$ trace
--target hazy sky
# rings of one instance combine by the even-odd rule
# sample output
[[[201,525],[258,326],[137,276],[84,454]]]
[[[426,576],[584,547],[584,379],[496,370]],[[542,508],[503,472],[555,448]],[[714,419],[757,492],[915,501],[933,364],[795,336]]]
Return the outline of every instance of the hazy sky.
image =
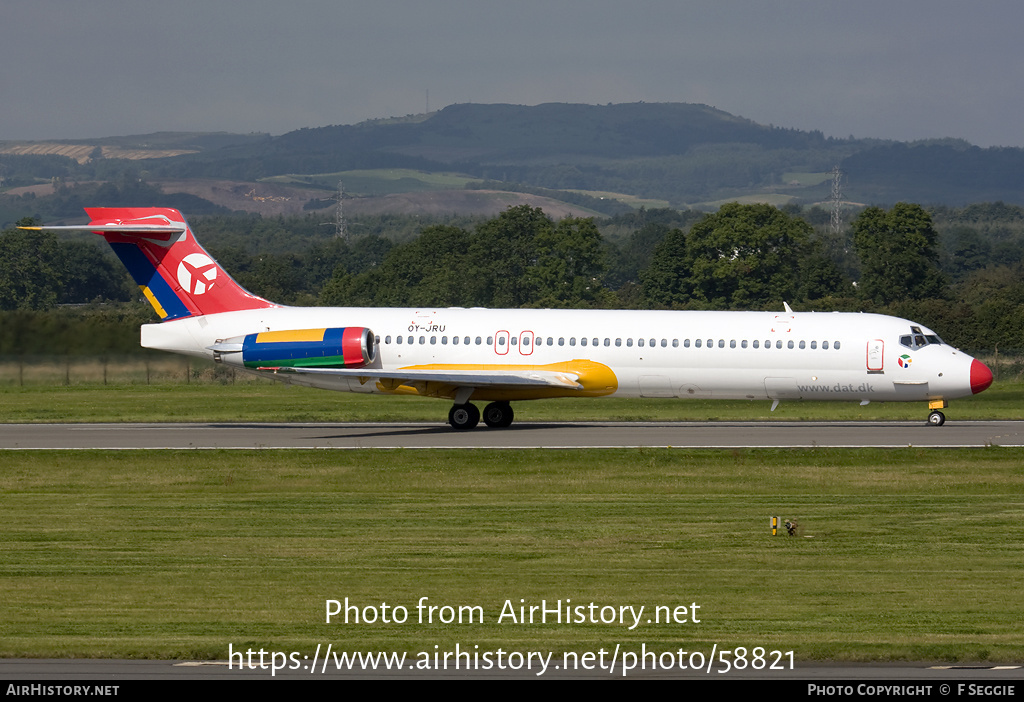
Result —
[[[634,102],[701,102],[764,124],[822,131],[827,135],[901,139],[959,137],[981,146],[1024,146],[1024,4],[1016,0],[845,0],[694,0],[378,0],[358,2],[339,0],[4,0],[0,92],[0,140],[97,137],[168,130],[284,133],[291,130],[424,112],[438,109],[453,103]]]

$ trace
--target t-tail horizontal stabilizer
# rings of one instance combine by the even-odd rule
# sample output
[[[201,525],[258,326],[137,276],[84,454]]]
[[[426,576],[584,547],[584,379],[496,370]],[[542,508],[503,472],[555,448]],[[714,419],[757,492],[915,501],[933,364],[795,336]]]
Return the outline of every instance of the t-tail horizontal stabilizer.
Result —
[[[184,217],[177,210],[166,208],[86,208],[91,221],[85,225],[25,227],[42,231],[91,231],[105,238],[163,321],[240,310],[269,308],[277,305],[250,293],[236,283],[196,241]]]

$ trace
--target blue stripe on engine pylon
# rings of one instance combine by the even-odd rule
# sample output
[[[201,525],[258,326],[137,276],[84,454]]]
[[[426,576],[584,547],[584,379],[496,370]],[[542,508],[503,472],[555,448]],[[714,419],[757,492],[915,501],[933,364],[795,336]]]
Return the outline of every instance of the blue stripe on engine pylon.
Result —
[[[111,242],[110,246],[128,270],[136,284],[141,288],[149,290],[159,303],[166,315],[162,316],[162,320],[171,320],[191,316],[189,310],[156,268],[136,245],[132,244]],[[159,315],[161,310],[154,306]]]

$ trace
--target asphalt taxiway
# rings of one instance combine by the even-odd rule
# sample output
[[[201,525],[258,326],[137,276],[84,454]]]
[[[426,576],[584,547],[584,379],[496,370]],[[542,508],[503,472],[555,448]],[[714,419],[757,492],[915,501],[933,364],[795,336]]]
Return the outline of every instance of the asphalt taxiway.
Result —
[[[490,429],[482,426],[470,431],[454,431],[446,425],[421,423],[132,423],[91,424],[0,424],[0,449],[126,450],[137,449],[322,449],[411,448],[586,448],[675,447],[679,448],[944,447],[1024,446],[1024,421],[950,421],[940,428],[921,422],[522,422],[505,429]]]

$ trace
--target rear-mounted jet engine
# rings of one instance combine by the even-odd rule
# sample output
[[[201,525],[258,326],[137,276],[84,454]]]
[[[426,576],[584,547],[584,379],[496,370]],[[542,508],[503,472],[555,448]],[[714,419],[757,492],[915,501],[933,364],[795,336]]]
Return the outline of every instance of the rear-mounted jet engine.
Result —
[[[376,356],[375,337],[371,330],[361,327],[348,327],[275,331],[255,333],[217,341],[210,349],[215,352],[214,360],[251,369],[291,367],[300,368],[361,368],[373,362]]]

